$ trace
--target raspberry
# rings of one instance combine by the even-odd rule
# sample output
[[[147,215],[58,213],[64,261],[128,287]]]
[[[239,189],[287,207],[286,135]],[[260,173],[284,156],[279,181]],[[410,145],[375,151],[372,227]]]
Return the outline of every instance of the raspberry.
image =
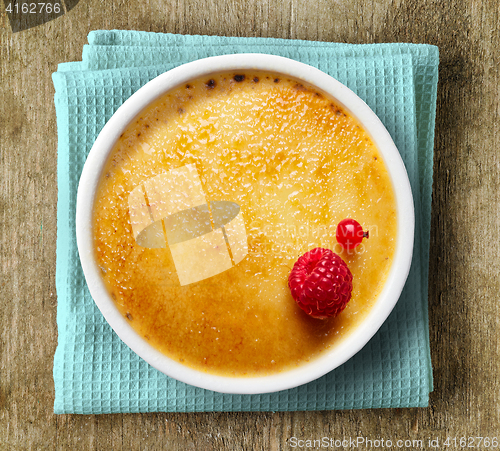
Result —
[[[346,306],[351,297],[352,287],[352,275],[348,267],[341,257],[328,249],[320,248],[315,248],[301,256],[296,262],[289,276],[288,283],[292,296],[302,310],[313,317],[322,319],[338,315]]]

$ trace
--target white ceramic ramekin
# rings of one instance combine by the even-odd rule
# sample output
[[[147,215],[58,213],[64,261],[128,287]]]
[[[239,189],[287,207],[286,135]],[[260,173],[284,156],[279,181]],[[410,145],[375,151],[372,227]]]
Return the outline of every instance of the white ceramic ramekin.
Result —
[[[414,230],[414,211],[412,194],[408,177],[402,159],[389,134],[377,116],[361,99],[345,86],[316,68],[286,58],[265,54],[238,54],[213,57],[195,61],[178,67],[159,76],[145,85],[127,100],[116,112],[102,130],[90,152],[81,175],[77,200],[76,227],[78,248],[85,277],[93,299],[111,327],[130,348],[151,365],[169,376],[188,384],[219,392],[245,394],[273,392],[298,386],[318,378],[339,366],[359,351],[377,331],[387,318],[398,300],[408,275],[412,257]],[[220,72],[251,69],[268,71],[293,77],[315,86],[335,99],[344,108],[357,118],[369,133],[382,155],[389,172],[396,196],[398,233],[394,260],[385,285],[374,306],[363,322],[333,349],[314,360],[295,369],[264,377],[236,378],[218,376],[200,372],[182,365],[159,352],[138,335],[119,312],[105,287],[95,260],[93,248],[92,215],[95,194],[103,168],[116,141],[132,120],[149,104],[164,93],[190,80]]]

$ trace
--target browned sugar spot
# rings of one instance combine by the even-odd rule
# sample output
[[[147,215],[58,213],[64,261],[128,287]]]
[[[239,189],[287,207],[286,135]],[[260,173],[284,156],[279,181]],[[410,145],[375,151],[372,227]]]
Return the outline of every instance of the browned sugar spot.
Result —
[[[233,78],[236,82],[240,82],[244,81],[245,77],[245,75],[240,75],[238,74],[233,77]]]
[[[127,312],[126,316],[128,320],[132,321],[133,319],[132,315],[128,312]]]
[[[186,87],[187,89],[191,89],[193,87],[189,84],[187,84]]]
[[[259,82],[259,78],[258,77],[254,77],[253,81],[256,83],[258,83]]]
[[[335,113],[336,116],[340,116],[341,114],[340,110],[338,108],[335,104],[331,103],[330,102],[329,106],[333,113]]]
[[[206,82],[206,86],[208,89],[212,89],[215,88],[216,84],[215,80],[213,79],[211,79]]]
[[[275,83],[279,83],[280,81],[280,79],[279,78],[275,78],[274,81]]]

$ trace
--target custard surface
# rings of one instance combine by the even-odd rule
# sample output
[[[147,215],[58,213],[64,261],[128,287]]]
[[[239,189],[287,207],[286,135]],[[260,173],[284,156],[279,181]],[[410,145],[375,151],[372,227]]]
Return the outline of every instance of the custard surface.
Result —
[[[284,76],[267,73],[246,71],[239,73],[225,73],[192,81],[162,96],[139,115],[118,140],[101,178],[94,206],[93,228],[96,260],[102,271],[102,276],[119,310],[135,329],[157,349],[185,365],[214,374],[233,376],[266,375],[293,368],[319,356],[348,334],[370,311],[383,285],[393,260],[397,232],[395,195],[383,159],[368,135],[351,116],[323,94]],[[134,238],[129,213],[129,195],[137,186],[158,175],[188,165],[195,165],[207,200],[234,202],[240,206],[248,240],[248,255],[229,269],[199,282],[181,286],[169,247],[151,248],[139,246]],[[353,294],[347,308],[336,318],[319,320],[307,317],[293,301],[287,283],[291,268],[300,255],[317,246],[330,248],[346,261],[353,275]],[[355,218],[370,235],[355,252],[342,251],[335,239],[336,225],[344,218]]]

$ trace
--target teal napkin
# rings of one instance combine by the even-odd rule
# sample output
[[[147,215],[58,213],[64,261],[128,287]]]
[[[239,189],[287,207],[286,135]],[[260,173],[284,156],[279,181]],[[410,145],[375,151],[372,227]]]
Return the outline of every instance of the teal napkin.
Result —
[[[56,286],[58,295],[58,346],[54,357],[55,413],[74,413],[230,411],[280,411],[427,406],[432,385],[432,373],[429,344],[427,289],[434,129],[438,67],[438,48],[427,45],[393,44],[354,45],[277,39],[188,36],[130,31],[92,31],[80,62],[62,63],[53,75],[58,133],[58,223]],[[260,52],[285,56],[318,67],[348,86],[367,102],[386,126],[401,153],[409,175],[416,207],[416,230],[413,262],[405,288],[394,310],[379,331],[360,352],[340,367],[319,379],[297,388],[270,394],[246,395],[221,394],[187,385],[166,376],[151,367],[128,348],[110,328],[90,297],[79,261],[75,233],[75,210],[78,181],[87,155],[101,129],[117,108],[134,92],[154,77],[180,64],[206,56],[241,52]]]

